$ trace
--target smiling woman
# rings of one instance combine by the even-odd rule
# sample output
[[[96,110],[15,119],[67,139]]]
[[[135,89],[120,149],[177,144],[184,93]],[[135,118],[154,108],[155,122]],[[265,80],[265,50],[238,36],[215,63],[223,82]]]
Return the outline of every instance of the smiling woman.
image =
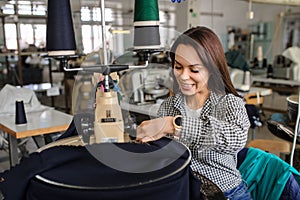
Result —
[[[175,59],[174,74],[181,91],[186,97],[187,104],[189,108],[196,109],[194,110],[201,108],[204,104],[206,100],[209,95],[209,90],[207,84],[209,77],[209,72],[205,66],[203,66],[202,62],[193,47],[188,45],[183,45],[181,44],[177,47]],[[184,53],[189,51],[189,54]],[[199,98],[195,98],[196,95]]]
[[[205,27],[195,27],[186,31],[176,39],[171,49],[170,53],[175,83],[173,87],[174,95],[167,98],[161,105],[158,111],[158,118],[147,121],[143,121],[137,129],[137,140],[144,142],[160,139],[162,137],[169,136],[185,144],[191,150],[192,156],[191,169],[209,179],[220,188],[227,198],[234,200],[241,199],[252,199],[236,167],[236,161],[237,153],[245,146],[250,125],[243,98],[239,96],[232,84],[229,74],[225,56],[222,46],[217,35],[211,30]],[[176,124],[176,119],[180,117],[180,124]]]

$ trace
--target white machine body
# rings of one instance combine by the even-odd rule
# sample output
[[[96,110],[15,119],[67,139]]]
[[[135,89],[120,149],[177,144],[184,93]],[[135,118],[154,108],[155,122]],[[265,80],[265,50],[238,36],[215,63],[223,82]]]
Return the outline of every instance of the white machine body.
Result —
[[[124,124],[120,104],[119,106],[118,96],[117,92],[111,90],[107,92],[102,91],[101,88],[97,88],[96,96],[95,121],[94,125],[95,143],[110,143],[115,142],[120,143],[124,142]]]

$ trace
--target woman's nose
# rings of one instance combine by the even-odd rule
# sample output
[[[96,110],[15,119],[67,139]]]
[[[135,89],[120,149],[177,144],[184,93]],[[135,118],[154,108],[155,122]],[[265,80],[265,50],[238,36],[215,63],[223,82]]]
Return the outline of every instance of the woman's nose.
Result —
[[[188,70],[184,69],[180,75],[180,79],[183,80],[188,80],[189,78],[189,74]]]

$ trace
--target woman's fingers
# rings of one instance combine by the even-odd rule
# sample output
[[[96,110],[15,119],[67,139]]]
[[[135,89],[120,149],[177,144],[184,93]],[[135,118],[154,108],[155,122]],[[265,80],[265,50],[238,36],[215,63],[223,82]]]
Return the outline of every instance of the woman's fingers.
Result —
[[[136,138],[139,139],[144,137],[145,135],[145,134],[142,127],[140,126],[138,126],[136,130]]]
[[[157,140],[164,136],[168,133],[165,129],[166,129],[166,118],[157,118],[155,119],[144,121],[138,126],[136,132],[136,136],[137,140],[139,140],[143,142],[148,142],[150,141]]]
[[[136,138],[136,139],[141,141],[143,142],[147,142],[156,140],[160,138],[161,133],[158,131],[153,123],[144,121],[141,125],[137,127]]]
[[[142,138],[139,138],[139,141],[144,142],[148,142],[157,140],[165,136],[163,133],[158,133],[160,134],[152,135],[154,136],[147,135]]]
[[[144,143],[152,141],[153,141],[157,140],[153,137],[150,136],[146,136],[140,140]]]

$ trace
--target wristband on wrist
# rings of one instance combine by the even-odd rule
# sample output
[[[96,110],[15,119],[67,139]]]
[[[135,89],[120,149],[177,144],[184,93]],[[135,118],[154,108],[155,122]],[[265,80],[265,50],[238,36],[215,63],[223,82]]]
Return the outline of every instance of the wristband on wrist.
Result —
[[[182,116],[180,115],[176,115],[173,119],[173,125],[175,130],[174,134],[175,135],[173,136],[178,138],[180,135],[181,130],[182,128],[181,123],[182,125]]]

